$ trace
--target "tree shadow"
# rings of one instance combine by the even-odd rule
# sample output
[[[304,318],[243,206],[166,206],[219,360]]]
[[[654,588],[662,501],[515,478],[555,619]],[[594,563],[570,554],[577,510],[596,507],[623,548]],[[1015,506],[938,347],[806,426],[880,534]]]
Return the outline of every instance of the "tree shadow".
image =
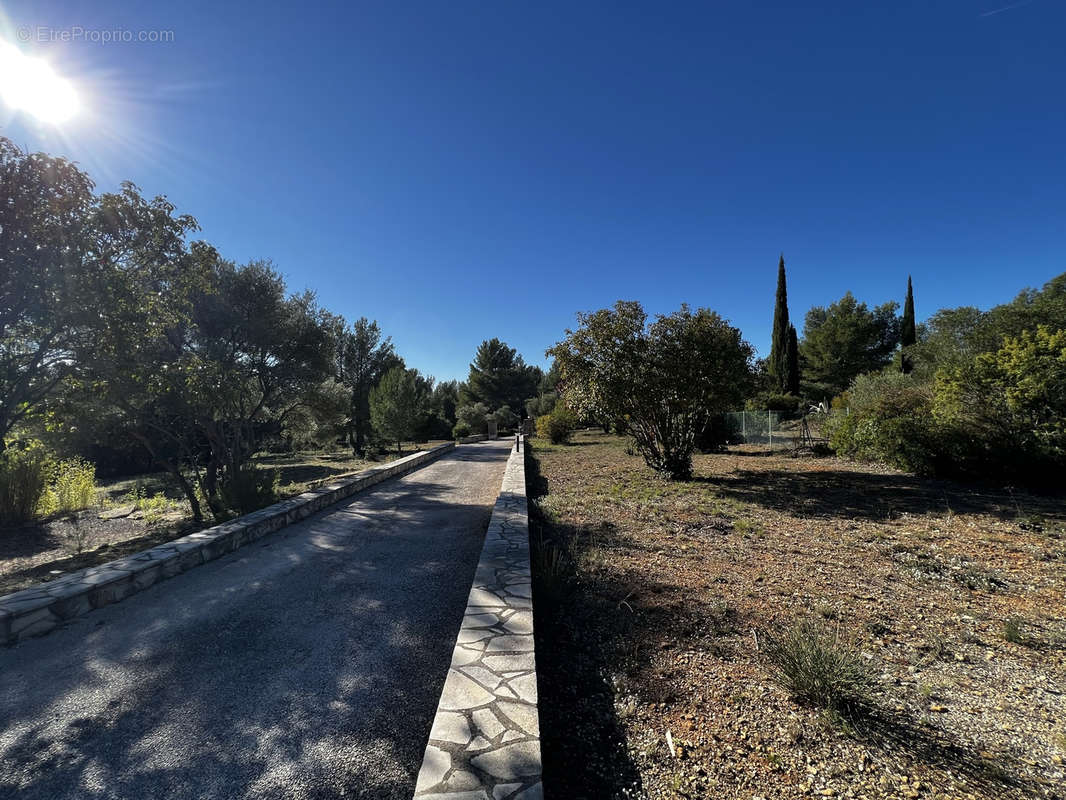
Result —
[[[901,474],[881,474],[832,469],[801,471],[741,469],[729,474],[709,477],[698,477],[693,480],[714,486],[723,497],[801,516],[849,519],[881,520],[899,513],[986,513],[1005,519],[1016,519],[1020,514],[1020,502],[1030,512],[1037,510],[1061,514],[1062,498],[1056,497],[1013,493],[1002,488],[962,484],[951,481]]]
[[[545,796],[569,800],[593,800],[640,795],[641,776],[629,755],[624,730],[615,711],[615,690],[608,678],[617,668],[616,644],[623,638],[616,624],[627,624],[620,616],[609,586],[595,585],[575,572],[570,548],[588,536],[572,528],[550,525],[535,502],[529,503],[532,546],[539,705]],[[547,493],[548,481],[539,470],[539,462],[526,450],[526,495],[532,500]]]
[[[904,712],[887,710],[876,706],[869,706],[851,713],[847,719],[860,739],[886,753],[901,752],[918,762],[950,771],[959,777],[970,789],[991,797],[1001,797],[1005,791],[1012,790],[1027,796],[1040,796],[1038,792],[1043,786],[1014,772],[1004,760],[975,755],[943,730],[920,724]]]

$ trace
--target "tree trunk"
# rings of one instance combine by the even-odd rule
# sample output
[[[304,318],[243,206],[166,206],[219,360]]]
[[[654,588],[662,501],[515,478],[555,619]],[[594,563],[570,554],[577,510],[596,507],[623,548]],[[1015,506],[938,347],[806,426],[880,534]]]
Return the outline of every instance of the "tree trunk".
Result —
[[[190,505],[194,518],[197,523],[204,523],[203,514],[194,488],[185,476],[181,473],[180,469],[175,469],[170,472],[178,482]]]

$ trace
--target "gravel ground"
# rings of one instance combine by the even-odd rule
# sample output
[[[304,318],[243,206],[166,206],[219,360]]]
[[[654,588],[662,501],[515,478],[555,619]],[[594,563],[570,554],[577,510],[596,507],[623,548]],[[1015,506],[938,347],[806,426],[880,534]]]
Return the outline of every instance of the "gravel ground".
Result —
[[[499,488],[510,444],[506,441],[464,446],[408,476],[388,482],[242,550],[79,619],[45,637],[0,651],[0,796],[30,798],[405,798],[410,797],[491,509]]]
[[[535,439],[530,477],[532,537],[562,549],[564,559],[535,559],[535,600],[546,797],[570,800],[617,797],[774,799],[819,797],[991,800],[1066,797],[1066,504],[1061,497],[930,480],[868,465],[753,451],[697,456],[692,482],[658,480],[616,437],[581,433],[571,446],[548,446]],[[798,618],[813,618],[856,647],[876,679],[869,712],[842,717],[799,703],[773,682],[760,642]]]

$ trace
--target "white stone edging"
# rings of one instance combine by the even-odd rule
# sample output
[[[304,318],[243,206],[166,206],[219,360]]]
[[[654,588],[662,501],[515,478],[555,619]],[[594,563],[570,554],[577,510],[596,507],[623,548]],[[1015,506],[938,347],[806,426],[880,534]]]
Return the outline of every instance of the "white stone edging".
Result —
[[[418,800],[541,800],[543,793],[534,645],[530,558],[523,449],[510,455],[489,526],[413,796]]]
[[[61,578],[0,597],[0,644],[12,644],[23,639],[46,633],[64,621],[121,600],[154,584],[231,552],[388,478],[408,472],[429,462],[456,446],[449,442],[361,472],[349,479],[306,492],[255,512],[108,563],[84,569]]]

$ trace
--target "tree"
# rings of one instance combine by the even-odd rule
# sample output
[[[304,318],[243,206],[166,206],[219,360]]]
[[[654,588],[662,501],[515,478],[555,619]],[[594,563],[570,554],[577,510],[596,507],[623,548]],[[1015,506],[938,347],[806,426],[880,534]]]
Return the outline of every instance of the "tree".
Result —
[[[483,403],[478,402],[471,405],[461,405],[457,407],[456,412],[457,422],[462,424],[469,428],[472,434],[482,434],[487,432],[487,420],[491,413],[488,407]]]
[[[41,153],[27,154],[7,139],[0,136],[0,452],[13,426],[33,411],[80,363],[93,339],[93,328],[98,330],[94,274],[100,263],[93,253],[91,223],[95,201],[91,179],[69,161]]]
[[[492,415],[497,424],[499,430],[513,429],[519,420],[519,416],[512,411],[510,407],[505,405],[497,409]]]
[[[790,392],[788,343],[790,326],[787,298],[785,263],[782,254],[779,261],[778,275],[772,333],[771,350],[768,363],[775,389],[784,392]]]
[[[860,303],[848,291],[840,300],[827,307],[813,307],[806,315],[803,338],[798,347],[805,366],[805,379],[814,384],[814,389],[834,395],[844,391],[856,376],[883,368],[889,361],[899,341],[899,322],[896,316],[897,303],[889,302],[870,310],[865,303]]]
[[[371,430],[369,398],[372,389],[390,369],[402,365],[402,360],[396,355],[390,337],[383,338],[378,323],[362,317],[341,333],[341,340],[338,350],[338,380],[351,390],[350,409],[346,432],[349,443],[355,453],[362,456],[365,452],[365,445]]]
[[[911,373],[913,369],[913,357],[910,349],[916,344],[917,340],[913,291],[911,277],[908,275],[908,285],[900,331],[900,343],[902,348],[901,357],[901,371],[905,374]]]
[[[492,411],[504,405],[514,408],[523,408],[525,400],[535,395],[539,381],[543,376],[539,368],[526,365],[521,356],[497,338],[482,342],[477,351],[461,394],[463,404],[483,403]]]
[[[787,364],[785,391],[789,394],[794,395],[798,394],[800,385],[800,375],[799,352],[797,334],[795,327],[789,324],[788,340],[786,354],[786,366]]]
[[[696,436],[706,425],[712,415],[742,402],[751,376],[753,350],[737,330],[717,314],[704,308],[693,312],[686,306],[668,316],[659,315],[650,325],[640,303],[619,301],[614,308],[578,315],[580,326],[548,351],[560,368],[562,392],[568,406],[580,415],[600,419],[628,419],[629,429],[648,466],[677,480],[689,477]]]
[[[84,370],[69,377],[69,388],[76,405],[71,417],[89,415],[114,418],[116,426],[148,453],[154,465],[167,471],[181,488],[197,521],[204,518],[198,496],[186,470],[196,470],[202,445],[196,423],[213,401],[211,395],[194,391],[201,362],[194,348],[193,299],[209,285],[218,256],[212,247],[198,242],[187,248],[183,237],[196,226],[192,218],[173,216],[174,207],[161,197],[147,202],[132,184],[125,184],[120,193],[102,195],[95,204],[91,220],[98,271],[96,285],[103,286],[109,301],[98,308],[101,331]]]
[[[229,503],[221,495],[238,496],[230,488],[249,481],[244,473],[247,460],[266,440],[279,439],[286,426],[302,412],[316,408],[315,398],[331,380],[334,358],[333,318],[320,308],[312,292],[288,296],[284,280],[268,261],[254,261],[242,266],[220,259],[215,262],[212,287],[196,296],[192,314],[194,326],[192,346],[199,368],[189,382],[191,390],[211,400],[196,422],[210,449],[201,484],[215,516],[223,516]],[[243,502],[235,510],[248,511]]]
[[[397,442],[398,452],[402,452],[402,444],[403,440],[412,438],[418,424],[424,398],[420,397],[417,380],[419,376],[416,370],[396,366],[386,372],[376,387],[371,390],[369,401],[371,417],[374,430],[387,440]]]
[[[527,416],[534,419],[552,412],[558,402],[558,389],[560,382],[560,376],[558,367],[554,362],[547,372],[543,375],[538,384],[536,396],[527,400],[525,406]]]
[[[941,421],[949,421],[963,427],[969,439],[985,444],[986,448],[995,451],[997,460],[1004,463],[1014,462],[1017,470],[1038,473],[1053,465],[1059,469],[1066,464],[1066,330],[1054,330],[1040,324],[1035,331],[1023,331],[1018,337],[1008,338],[997,351],[981,353],[967,367],[939,370],[936,376],[936,416]]]

